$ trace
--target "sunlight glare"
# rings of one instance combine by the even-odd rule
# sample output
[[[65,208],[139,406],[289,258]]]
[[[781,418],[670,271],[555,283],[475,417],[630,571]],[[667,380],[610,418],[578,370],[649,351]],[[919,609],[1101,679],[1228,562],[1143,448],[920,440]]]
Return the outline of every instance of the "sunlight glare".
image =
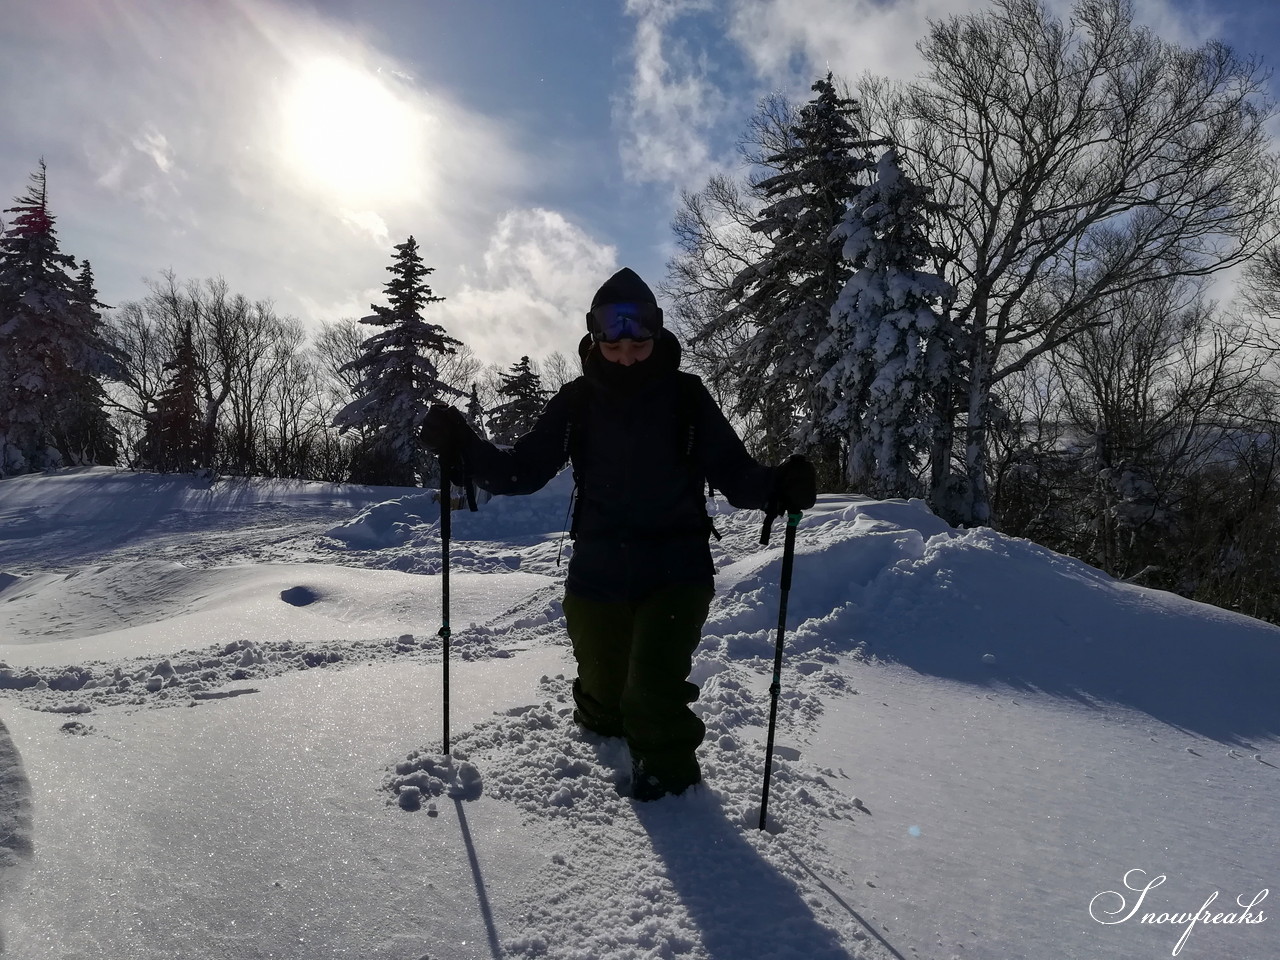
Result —
[[[399,96],[379,75],[338,59],[315,59],[302,66],[284,98],[283,158],[288,168],[304,177],[311,185],[352,201],[404,196],[419,189],[424,170],[423,133],[424,115]]]

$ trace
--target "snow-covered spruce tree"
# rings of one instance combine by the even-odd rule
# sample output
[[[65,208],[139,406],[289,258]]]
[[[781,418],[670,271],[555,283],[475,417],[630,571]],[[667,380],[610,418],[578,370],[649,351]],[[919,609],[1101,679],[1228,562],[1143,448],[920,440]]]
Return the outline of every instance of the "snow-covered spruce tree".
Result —
[[[141,465],[162,472],[181,472],[195,469],[200,466],[204,415],[201,400],[201,374],[193,336],[192,324],[188,321],[182,327],[174,357],[163,366],[169,374],[166,385],[157,398],[154,415],[147,425],[138,453]]]
[[[76,279],[74,307],[95,341],[94,360],[90,369],[76,372],[72,378],[72,388],[66,401],[55,413],[54,445],[63,452],[65,461],[73,465],[114,465],[119,458],[120,436],[106,411],[107,399],[101,379],[118,380],[122,373],[121,356],[109,344],[101,311],[107,306],[99,301],[90,261],[83,260]]]
[[[460,341],[448,336],[443,327],[423,319],[422,308],[445,299],[434,296],[426,280],[434,270],[425,266],[413,236],[396,247],[392,265],[386,269],[394,275],[384,288],[389,306],[372,305],[375,314],[361,319],[361,323],[385,328],[362,342],[362,354],[342,368],[358,374],[357,397],[335,415],[334,424],[342,432],[358,427],[366,437],[353,456],[352,479],[361,482],[406,486],[435,479],[417,441],[418,430],[429,406],[442,398],[461,396],[462,392],[440,381],[438,359],[454,352]]]
[[[48,209],[45,165],[42,160],[26,194],[5,212],[15,215],[0,241],[0,476],[60,466],[79,456],[57,446],[71,435],[59,417],[85,418],[84,403],[101,396],[100,387],[89,381],[110,367],[110,350],[99,335],[101,320],[95,295],[87,295],[75,275],[75,259],[59,250],[54,218]],[[113,445],[104,441],[103,450]]]
[[[838,94],[831,73],[811,86],[816,96],[798,110],[783,150],[760,159],[764,167],[777,172],[753,183],[752,190],[765,205],[750,230],[770,240],[764,256],[741,271],[730,286],[726,308],[700,336],[705,337],[745,329],[750,331],[728,358],[738,384],[737,413],[759,417],[767,438],[760,453],[767,458],[778,459],[795,443],[808,448],[817,462],[823,486],[837,482],[842,473],[842,437],[831,435],[813,415],[819,407],[814,361],[816,346],[827,337],[829,313],[851,272],[832,233],[842,222],[848,206],[867,182],[874,160],[869,151],[876,144],[863,138],[855,122],[860,114],[856,101]]]
[[[936,253],[927,236],[927,216],[932,208],[928,191],[902,174],[896,149],[889,149],[879,158],[874,182],[855,197],[835,236],[843,242],[842,255],[853,270],[830,312],[830,332],[815,348],[815,369],[821,374],[815,420],[849,438],[845,479],[849,487],[880,496],[919,496],[925,489],[919,478],[936,428],[935,396],[951,388],[946,384],[954,343],[935,307],[951,297],[951,288],[940,276],[925,269]]]
[[[489,424],[493,441],[500,444],[512,444],[532,427],[546,405],[547,393],[542,387],[539,374],[533,370],[529,356],[525,356],[513,366],[510,374],[501,374],[502,384],[498,389],[498,395],[502,402],[490,412]]]

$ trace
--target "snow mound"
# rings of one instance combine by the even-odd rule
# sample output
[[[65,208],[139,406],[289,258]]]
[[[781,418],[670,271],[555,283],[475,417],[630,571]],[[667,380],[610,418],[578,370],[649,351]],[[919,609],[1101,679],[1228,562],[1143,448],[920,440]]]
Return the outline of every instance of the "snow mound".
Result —
[[[573,483],[571,471],[566,468],[538,492],[525,496],[495,496],[478,505],[477,511],[472,512],[465,506],[455,510],[452,517],[452,537],[459,542],[495,542],[560,536],[564,529]],[[418,547],[429,553],[438,554],[440,513],[436,490],[397,498],[369,506],[350,520],[329,529],[325,535],[351,549],[382,550],[400,547]]]
[[[1254,675],[1280,676],[1280,627],[1161,591],[1120,582],[1088,564],[987,528],[953,529],[917,501],[873,501],[825,495],[800,523],[784,641],[789,658],[853,654],[899,662],[919,672],[983,687],[1002,684],[1093,704],[1109,702],[1140,710],[1173,725],[1239,745],[1280,731],[1280,702],[1258,690]],[[746,543],[750,513],[739,511],[716,520],[729,532],[718,565],[718,596],[710,614],[700,655],[706,658],[769,659],[776,639],[782,559],[780,524],[768,549]]]
[[[171,562],[148,561],[84,567],[68,573],[43,573],[17,578],[0,588],[0,658],[33,666],[46,666],[88,656],[132,656],[148,652],[161,654],[257,639],[264,633],[304,644],[332,644],[421,631],[424,624],[439,624],[440,579],[387,570],[373,570],[318,563],[243,564],[195,569]],[[541,575],[510,571],[500,590],[468,573],[459,573],[453,584],[453,601],[460,623],[483,623],[508,611],[514,604],[550,585]]]
[[[178,562],[142,561],[110,565],[91,565],[66,573],[43,573],[0,579],[0,601],[5,605],[0,613],[0,643],[40,642],[89,636],[172,615],[175,596],[192,603],[207,583],[209,577]]]
[[[224,478],[213,480],[178,474],[159,475],[106,467],[78,468],[0,479],[0,568],[18,572],[32,572],[103,560],[148,559],[168,552],[192,566],[206,549],[212,549],[225,564],[228,552],[247,549],[251,556],[261,543],[293,538],[314,529],[316,533],[333,526],[334,518],[391,497],[422,492],[414,489],[261,478]],[[244,533],[257,527],[260,543],[245,544]]]
[[[419,494],[382,502],[366,508],[350,520],[336,526],[326,532],[327,536],[357,549],[379,549],[403,545],[412,537],[415,528],[425,524],[424,516],[434,513],[438,515],[438,505],[432,502],[428,494]]]
[[[474,801],[483,794],[483,779],[475,766],[455,755],[442,755],[419,751],[395,766],[395,775],[387,780],[383,787],[395,796],[395,801],[403,809],[412,811],[420,808],[423,797],[434,798],[446,794],[453,799]]]
[[[566,518],[574,485],[571,469],[565,468],[537,492],[526,496],[493,496],[474,513],[465,508],[455,511],[453,518],[453,535],[460,539],[479,541],[518,541],[529,538],[559,537],[566,528]]]

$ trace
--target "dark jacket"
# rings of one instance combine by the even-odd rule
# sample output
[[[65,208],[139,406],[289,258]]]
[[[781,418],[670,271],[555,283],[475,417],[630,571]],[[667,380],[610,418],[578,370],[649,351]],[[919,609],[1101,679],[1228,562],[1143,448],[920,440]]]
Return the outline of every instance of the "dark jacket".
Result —
[[[650,359],[626,368],[605,360],[595,348],[584,353],[584,376],[562,388],[547,404],[535,426],[506,452],[475,436],[464,453],[477,484],[495,494],[529,494],[543,487],[570,459],[569,429],[576,390],[585,389],[586,397],[574,450],[574,469],[581,482],[576,541],[568,571],[566,589],[587,598],[610,602],[641,600],[660,586],[676,583],[712,583],[714,569],[710,554],[704,492],[707,479],[738,508],[764,509],[773,490],[775,469],[756,463],[698,377],[678,372],[680,348],[675,336],[664,330]],[[691,377],[695,438],[692,459],[685,454],[681,436],[680,388],[676,377]]]

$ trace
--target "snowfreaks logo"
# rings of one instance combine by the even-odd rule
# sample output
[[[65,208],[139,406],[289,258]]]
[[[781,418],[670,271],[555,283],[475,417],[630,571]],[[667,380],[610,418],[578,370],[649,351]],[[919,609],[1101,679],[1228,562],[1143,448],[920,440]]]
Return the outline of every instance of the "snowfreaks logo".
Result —
[[[1196,924],[1260,924],[1268,919],[1261,910],[1255,909],[1268,897],[1269,889],[1263,889],[1250,899],[1246,894],[1235,897],[1238,910],[1217,912],[1210,909],[1219,897],[1219,891],[1214,891],[1196,912],[1145,912],[1139,917],[1138,922],[1144,924],[1180,926],[1185,928],[1172,951],[1173,956],[1178,956]],[[1089,902],[1089,915],[1099,923],[1110,925],[1125,923],[1138,915],[1151,891],[1165,882],[1167,878],[1161,875],[1143,883],[1145,871],[1133,868],[1123,876],[1124,887],[1138,895],[1130,907],[1124,893],[1113,890],[1100,892]],[[1116,904],[1114,911],[1106,908]]]

